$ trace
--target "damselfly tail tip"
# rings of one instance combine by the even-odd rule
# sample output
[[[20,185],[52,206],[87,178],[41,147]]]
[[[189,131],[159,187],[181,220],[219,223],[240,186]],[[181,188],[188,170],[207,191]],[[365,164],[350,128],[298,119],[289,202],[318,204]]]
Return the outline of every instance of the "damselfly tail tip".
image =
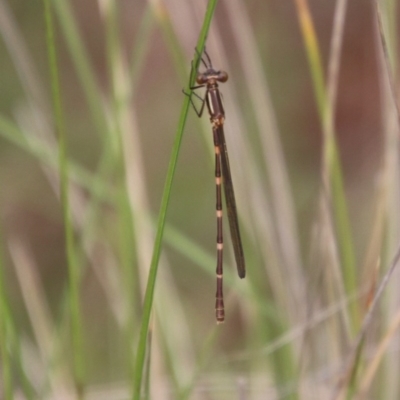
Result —
[[[245,278],[246,274],[246,271],[244,270],[239,272],[238,273],[238,274],[241,279]]]
[[[224,322],[225,318],[225,314],[223,306],[223,302],[222,305],[222,307],[219,303],[217,306],[215,312],[216,310],[216,316],[217,324],[220,324]],[[222,300],[220,299],[217,300],[218,303],[218,300]]]

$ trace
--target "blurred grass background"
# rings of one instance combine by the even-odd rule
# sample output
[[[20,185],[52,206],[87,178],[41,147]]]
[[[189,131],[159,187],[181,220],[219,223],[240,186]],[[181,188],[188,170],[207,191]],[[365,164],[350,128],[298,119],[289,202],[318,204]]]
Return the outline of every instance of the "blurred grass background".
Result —
[[[191,62],[205,14],[207,2],[157,1],[51,1],[60,86],[61,118],[53,113],[54,70],[49,69],[44,2],[0,0],[0,93],[0,209],[1,213],[0,304],[1,399],[129,399],[141,393],[145,399],[399,399],[399,274],[394,271],[354,359],[350,359],[378,283],[387,270],[399,243],[399,184],[397,86],[397,1],[379,1],[381,29],[375,2],[362,0],[322,2],[301,0],[285,1],[218,1],[206,45],[215,67],[228,71],[230,80],[222,86],[227,117],[226,133],[247,261],[246,280],[237,278],[228,232],[225,228],[225,275],[226,323],[220,327],[215,325],[215,201],[213,141],[207,116],[199,120],[191,109],[186,124],[170,196],[155,289],[154,309],[145,347],[139,344],[143,305],[167,170],[184,97],[181,90],[188,82]],[[137,388],[137,354],[146,352],[142,384]],[[68,198],[62,196],[62,182],[69,183]],[[63,160],[61,129],[65,134],[65,166]],[[388,53],[382,51],[381,33]]]

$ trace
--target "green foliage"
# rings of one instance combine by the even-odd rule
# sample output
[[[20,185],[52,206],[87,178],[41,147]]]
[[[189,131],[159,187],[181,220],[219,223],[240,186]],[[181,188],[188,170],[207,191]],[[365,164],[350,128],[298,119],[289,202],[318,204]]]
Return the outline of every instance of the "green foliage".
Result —
[[[311,10],[307,0],[294,0],[289,7],[273,6],[267,2],[209,1],[206,9],[202,2],[97,2],[97,9],[87,9],[84,1],[73,5],[66,0],[44,0],[37,12],[45,18],[33,20],[10,2],[0,3],[0,24],[6,50],[3,61],[10,101],[0,113],[0,204],[2,217],[0,267],[0,351],[3,398],[49,399],[66,394],[78,399],[233,399],[283,398],[288,399],[398,398],[397,373],[400,367],[396,354],[387,351],[400,323],[395,285],[389,285],[397,265],[398,220],[398,111],[396,107],[396,1],[390,0],[374,5],[383,53],[369,46],[369,58],[380,61],[375,90],[381,97],[381,109],[375,104],[376,130],[382,131],[382,148],[368,157],[368,163],[343,138],[350,130],[361,145],[373,140],[367,118],[357,129],[350,113],[341,121],[342,103],[357,97],[355,87],[339,83],[353,72],[347,61],[346,40],[364,41],[364,35],[345,31],[355,14],[345,0]],[[224,279],[227,319],[223,326],[214,322],[215,234],[212,136],[207,116],[198,121],[180,87],[187,93],[196,81],[189,68],[203,69],[199,56],[206,45],[215,67],[228,71],[230,80],[221,86],[225,104],[227,140],[248,270],[245,280],[237,279],[228,232],[225,228]],[[333,10],[328,24],[317,19]],[[362,0],[355,1],[361,15],[366,6]],[[364,91],[374,90],[369,74]]]

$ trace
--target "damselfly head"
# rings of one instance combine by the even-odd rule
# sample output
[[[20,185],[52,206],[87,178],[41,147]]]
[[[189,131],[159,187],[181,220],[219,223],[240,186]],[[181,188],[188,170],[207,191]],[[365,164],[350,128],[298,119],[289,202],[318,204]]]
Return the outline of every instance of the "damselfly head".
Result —
[[[205,84],[210,83],[213,81],[217,81],[223,83],[227,81],[228,79],[228,74],[224,71],[216,71],[211,68],[202,73],[197,74],[196,82],[201,85]]]

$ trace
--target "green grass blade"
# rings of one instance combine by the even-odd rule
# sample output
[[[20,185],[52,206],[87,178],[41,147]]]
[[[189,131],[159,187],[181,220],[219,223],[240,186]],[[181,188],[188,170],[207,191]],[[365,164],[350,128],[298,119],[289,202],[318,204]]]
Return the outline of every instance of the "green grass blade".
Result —
[[[356,264],[351,229],[343,183],[339,154],[335,137],[332,109],[327,93],[325,85],[322,61],[317,38],[309,10],[307,0],[295,0],[298,9],[299,19],[304,41],[314,88],[317,106],[324,135],[322,175],[328,190],[335,220],[336,239],[340,254],[341,266],[341,270],[343,274],[343,283],[347,294],[350,295],[357,292]],[[358,308],[356,303],[351,303],[350,307],[352,330],[353,335],[359,326],[360,316]]]
[[[57,63],[57,57],[55,44],[53,23],[50,0],[43,0],[46,25],[46,37],[48,54],[55,122],[55,127],[57,132],[59,148],[60,193],[64,224],[66,245],[66,254],[69,272],[70,286],[69,290],[71,313],[71,324],[73,348],[74,372],[75,383],[78,389],[78,393],[82,392],[84,379],[84,370],[83,341],[81,315],[79,300],[79,291],[80,273],[76,261],[74,248],[73,227],[69,202],[68,183],[68,167],[66,141],[66,136],[61,99],[61,93],[59,83],[59,75]]]
[[[107,123],[101,101],[100,91],[95,80],[95,74],[91,65],[86,51],[84,47],[83,42],[79,34],[78,29],[68,2],[64,0],[55,0],[52,3],[56,11],[64,37],[66,41],[81,84],[89,106],[94,124],[100,137],[105,141],[107,137]]]
[[[131,90],[133,94],[136,92],[137,86],[140,81],[140,72],[144,65],[146,59],[145,57],[150,46],[151,33],[155,24],[155,19],[154,14],[152,9],[153,7],[150,3],[146,3],[146,9],[142,18],[138,31],[137,38],[133,47],[132,52],[130,64],[130,74],[132,81],[132,85]]]
[[[20,149],[37,158],[43,164],[52,168],[57,168],[58,164],[56,151],[52,149],[49,145],[34,137],[23,133],[16,125],[5,116],[0,113],[0,136]],[[100,196],[100,200],[107,203],[111,203],[114,197],[110,189],[110,185],[106,183],[104,179],[102,179],[100,174],[96,175],[90,172],[85,168],[69,160],[68,170],[72,181],[88,191],[95,196]]]
[[[119,9],[118,2],[110,2],[105,12],[106,30],[107,57],[111,86],[110,105],[112,124],[114,130],[116,154],[115,161],[115,166],[121,179],[118,183],[115,206],[117,210],[118,220],[118,252],[120,256],[121,272],[123,276],[124,288],[124,294],[127,304],[129,317],[124,325],[124,336],[129,347],[132,348],[136,338],[137,332],[135,328],[135,311],[137,304],[134,288],[137,280],[134,267],[137,253],[137,241],[134,233],[135,229],[133,215],[135,205],[130,203],[128,191],[127,170],[124,148],[125,144],[124,129],[126,117],[130,112],[129,106],[132,94],[132,80],[128,73],[122,74],[125,78],[121,78],[121,71],[124,65],[123,49],[121,48],[118,16]],[[133,357],[128,357],[128,374],[132,376],[134,368],[134,362]]]
[[[157,272],[161,249],[167,210],[171,192],[172,184],[177,162],[181,142],[190,104],[190,99],[186,96],[182,107],[170,161],[168,168],[166,180],[162,198],[157,227],[157,231],[146,289],[143,308],[143,313],[138,346],[136,356],[136,360],[134,378],[134,387],[133,400],[140,400],[144,364],[146,352],[146,346],[153,301]],[[217,2],[217,0],[210,0],[207,9],[197,45],[197,48],[200,53],[203,51],[211,22]],[[194,83],[195,77],[193,75],[185,91],[190,92],[190,88]],[[199,66],[200,58],[196,57],[195,67]]]
[[[13,398],[12,367],[9,351],[9,347],[10,340],[9,335],[10,331],[9,326],[13,322],[9,320],[10,314],[8,308],[8,304],[5,289],[4,275],[3,246],[0,245],[0,352],[2,376],[2,383],[4,398],[6,400],[12,400]],[[4,243],[0,239],[0,244]]]

